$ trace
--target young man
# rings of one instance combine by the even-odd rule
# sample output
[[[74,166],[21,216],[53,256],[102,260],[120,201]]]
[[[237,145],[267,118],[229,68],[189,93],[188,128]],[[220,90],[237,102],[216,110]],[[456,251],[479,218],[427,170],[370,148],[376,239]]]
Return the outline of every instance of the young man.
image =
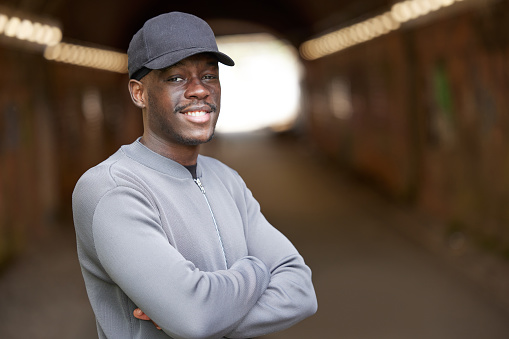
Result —
[[[199,145],[212,139],[219,112],[221,91],[217,61],[233,67],[234,61],[218,50],[213,32],[206,22],[190,14],[173,12],[150,19],[134,36],[129,47],[129,88],[133,102],[142,110],[144,127],[143,136],[132,144],[123,146],[107,160],[87,171],[77,183],[73,196],[73,209],[80,262],[90,301],[95,314],[100,338],[249,338],[284,329],[315,313],[317,305],[309,269],[293,245],[264,218],[256,201],[238,174],[217,160],[199,155]]]

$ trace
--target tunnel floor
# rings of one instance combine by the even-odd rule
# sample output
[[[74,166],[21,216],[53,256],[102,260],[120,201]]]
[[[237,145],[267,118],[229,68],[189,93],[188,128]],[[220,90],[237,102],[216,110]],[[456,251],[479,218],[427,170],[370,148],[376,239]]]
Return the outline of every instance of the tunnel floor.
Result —
[[[338,170],[335,165],[315,155],[306,143],[289,136],[273,136],[263,132],[246,135],[221,135],[203,148],[203,153],[217,157],[239,172],[260,202],[267,219],[289,237],[299,250],[312,270],[319,307],[316,315],[285,331],[265,336],[264,339],[313,338],[377,339],[509,339],[509,313],[506,303],[485,284],[464,272],[455,256],[443,255],[427,246],[416,230],[429,220],[418,213],[384,199],[382,195]],[[86,295],[76,256],[73,230],[71,223],[53,227],[49,236],[32,243],[28,251],[14,261],[0,276],[0,308],[4,312],[0,318],[0,339],[96,338],[95,322]],[[497,279],[484,279],[500,284],[509,283],[505,278],[506,263],[489,261],[491,271]],[[474,261],[481,266],[484,259]]]

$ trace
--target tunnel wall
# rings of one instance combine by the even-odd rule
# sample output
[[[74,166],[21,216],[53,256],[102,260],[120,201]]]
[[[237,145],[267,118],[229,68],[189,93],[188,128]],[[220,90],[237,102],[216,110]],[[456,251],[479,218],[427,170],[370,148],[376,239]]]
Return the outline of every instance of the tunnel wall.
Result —
[[[313,141],[330,157],[354,173],[368,179],[389,196],[412,204],[443,222],[444,235],[459,231],[470,235],[479,245],[509,257],[509,110],[509,2],[503,1],[478,10],[403,28],[387,35],[318,60],[306,62],[308,99],[307,130]]]
[[[0,268],[11,258],[29,246],[32,241],[36,241],[55,232],[54,228],[61,224],[70,227],[71,208],[70,204],[72,191],[79,176],[92,165],[98,163],[116,150],[119,144],[130,142],[141,133],[141,115],[131,102],[127,89],[127,76],[47,61],[39,53],[0,46],[0,68],[2,79],[0,95]]]
[[[316,61],[305,62],[306,75],[304,92],[306,99],[305,132],[319,149],[343,167],[375,184],[387,195],[416,206],[443,221],[443,234],[459,231],[470,234],[483,246],[508,256],[509,250],[509,135],[508,131],[509,49],[509,2],[501,1],[488,8],[407,27]],[[0,93],[0,266],[28,245],[31,239],[52,234],[52,227],[70,219],[70,197],[76,181],[85,170],[113,153],[120,144],[128,143],[141,134],[141,116],[130,100],[127,89],[127,76],[43,60],[41,53],[0,44],[0,70],[3,74]]]

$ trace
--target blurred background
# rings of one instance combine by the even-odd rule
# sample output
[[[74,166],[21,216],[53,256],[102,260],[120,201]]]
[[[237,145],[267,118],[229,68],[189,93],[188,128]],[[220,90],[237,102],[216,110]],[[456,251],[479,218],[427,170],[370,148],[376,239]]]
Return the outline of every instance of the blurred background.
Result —
[[[203,153],[216,157],[240,172],[260,203],[267,218],[293,241],[312,269],[319,303],[319,313],[294,327],[265,338],[433,339],[509,338],[509,0],[309,0],[139,1],[1,0],[0,5],[0,305],[0,338],[97,338],[97,333],[77,262],[70,197],[77,179],[87,170],[142,134],[141,113],[131,102],[127,88],[127,46],[132,36],[149,17],[175,10],[192,13],[208,21],[217,35],[219,47],[236,61],[236,67],[221,67],[222,108],[215,139],[203,147]]]

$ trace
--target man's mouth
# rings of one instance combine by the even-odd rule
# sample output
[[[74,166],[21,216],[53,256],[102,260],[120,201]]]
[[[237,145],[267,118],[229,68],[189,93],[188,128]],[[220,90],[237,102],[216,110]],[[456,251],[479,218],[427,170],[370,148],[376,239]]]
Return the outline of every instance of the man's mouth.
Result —
[[[181,111],[180,113],[184,115],[185,119],[193,123],[198,124],[202,124],[207,123],[210,121],[211,117],[211,112],[209,109],[200,107],[201,108],[192,108],[188,110]]]
[[[197,117],[206,115],[209,112],[203,111],[191,111],[183,113],[188,116],[190,116]]]
[[[175,113],[180,113],[191,116],[202,116],[208,113],[216,112],[217,108],[216,105],[209,103],[195,104],[197,103],[190,103],[186,105],[176,106],[174,110]]]

